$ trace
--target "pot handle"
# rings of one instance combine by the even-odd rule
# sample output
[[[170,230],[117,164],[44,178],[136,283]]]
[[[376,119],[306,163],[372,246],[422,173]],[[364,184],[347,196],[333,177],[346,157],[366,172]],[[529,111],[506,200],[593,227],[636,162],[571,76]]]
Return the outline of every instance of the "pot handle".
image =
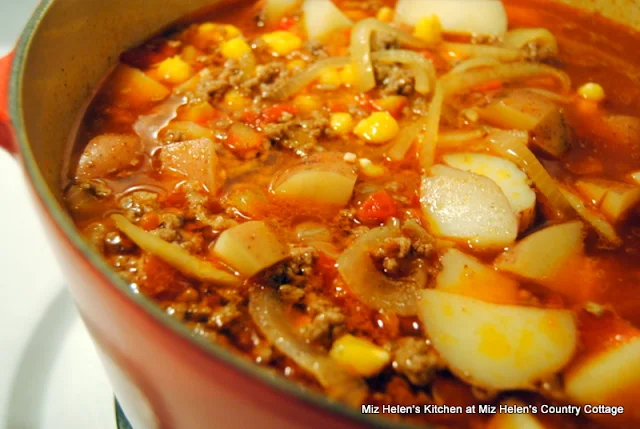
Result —
[[[8,113],[8,91],[11,66],[13,58],[13,51],[4,57],[0,57],[0,146],[11,153],[15,155],[17,150],[15,143],[12,129]]]

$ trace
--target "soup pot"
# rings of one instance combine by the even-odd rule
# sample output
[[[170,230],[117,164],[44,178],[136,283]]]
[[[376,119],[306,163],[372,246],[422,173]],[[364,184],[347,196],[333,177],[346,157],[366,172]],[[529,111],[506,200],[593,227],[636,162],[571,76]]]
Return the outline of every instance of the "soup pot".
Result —
[[[13,55],[0,60],[0,142],[4,148],[14,153],[23,165],[41,216],[64,271],[76,305],[101,357],[116,396],[134,429],[200,429],[208,427],[229,428],[296,428],[321,427],[342,428],[386,424],[329,401],[323,396],[271,375],[220,347],[194,336],[183,326],[161,311],[149,300],[131,290],[125,282],[118,278],[80,235],[63,206],[61,191],[62,173],[69,141],[80,114],[104,76],[118,60],[119,53],[142,42],[180,17],[195,13],[203,7],[220,5],[220,0],[121,0],[99,1],[71,0],[44,0],[37,9],[24,32]],[[640,29],[640,6],[637,0],[562,0],[577,7],[596,11],[627,25]]]

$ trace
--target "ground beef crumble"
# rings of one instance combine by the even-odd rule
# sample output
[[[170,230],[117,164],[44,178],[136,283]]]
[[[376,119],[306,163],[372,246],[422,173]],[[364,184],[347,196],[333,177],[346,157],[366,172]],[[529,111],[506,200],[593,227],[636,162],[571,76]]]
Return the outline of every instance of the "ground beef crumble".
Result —
[[[382,95],[400,95],[409,96],[413,94],[414,92],[415,79],[411,73],[397,64],[393,64],[375,63],[374,68],[377,82],[382,86],[381,91]]]
[[[433,381],[436,371],[444,369],[444,365],[441,359],[435,350],[422,338],[406,337],[398,340],[393,346],[393,361],[392,365],[395,370],[406,377],[413,384],[419,386],[423,386],[427,385]]]

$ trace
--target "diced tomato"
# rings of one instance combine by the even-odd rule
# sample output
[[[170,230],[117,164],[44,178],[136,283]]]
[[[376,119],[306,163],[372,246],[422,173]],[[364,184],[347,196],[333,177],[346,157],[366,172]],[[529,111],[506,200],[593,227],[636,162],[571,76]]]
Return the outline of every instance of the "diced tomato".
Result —
[[[297,22],[294,18],[290,17],[283,17],[280,21],[277,27],[279,30],[283,30],[285,31],[289,30],[296,25]]]
[[[396,96],[389,96],[375,100],[373,104],[377,109],[382,111],[386,111],[396,118],[399,118],[402,114],[403,109],[408,105],[408,101],[407,97],[394,95]]]
[[[367,198],[359,208],[356,214],[357,219],[362,222],[367,223],[383,222],[396,215],[398,210],[396,202],[393,199],[386,191],[378,191]]]
[[[294,106],[279,105],[275,105],[264,110],[262,115],[267,123],[271,123],[279,121],[283,114],[284,113],[289,113],[294,115],[298,112]]]
[[[493,80],[486,82],[475,87],[473,91],[482,92],[490,92],[500,90],[503,86],[502,82],[499,80]]]
[[[167,196],[165,203],[168,207],[181,208],[186,205],[186,197],[183,191],[175,191]]]
[[[140,221],[140,226],[144,229],[148,231],[154,230],[160,226],[160,220],[158,215],[154,212],[150,212],[143,215]]]

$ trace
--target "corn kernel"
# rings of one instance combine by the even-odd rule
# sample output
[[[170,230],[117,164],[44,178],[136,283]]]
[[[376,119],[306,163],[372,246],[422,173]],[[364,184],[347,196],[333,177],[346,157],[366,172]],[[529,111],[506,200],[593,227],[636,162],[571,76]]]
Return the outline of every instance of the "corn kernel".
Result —
[[[227,25],[223,25],[223,27],[226,33],[227,38],[231,39],[234,38],[242,36],[242,32],[235,26],[234,25],[226,24]]]
[[[352,116],[348,113],[335,113],[331,115],[330,121],[330,125],[332,129],[336,134],[340,135],[344,135],[350,133],[353,129],[354,125],[354,121]]]
[[[217,30],[217,26],[212,23],[208,22],[202,24],[198,26],[198,33],[201,34],[210,34],[216,31]]]
[[[352,336],[347,334],[335,341],[330,352],[330,356],[337,362],[355,373],[365,377],[370,377],[377,374],[388,365],[391,359],[390,353],[386,350],[366,340]]]
[[[342,83],[339,72],[334,69],[328,69],[323,71],[319,78],[319,84],[329,86],[335,88],[339,87]]]
[[[280,55],[286,55],[301,48],[302,44],[302,39],[293,33],[286,31],[278,31],[266,34],[262,37],[265,43],[276,53]]]
[[[173,84],[179,84],[184,82],[190,78],[193,74],[193,71],[190,65],[178,56],[174,56],[166,59],[159,64],[157,71],[161,79],[166,82]]]
[[[232,89],[225,94],[224,101],[225,105],[232,110],[239,111],[243,110],[251,104],[251,100],[247,97],[243,95],[238,91],[234,89]]]
[[[248,43],[244,40],[240,38],[236,38],[230,40],[223,43],[221,47],[221,52],[224,57],[228,59],[238,59],[252,52],[252,50]]]
[[[384,167],[379,165],[373,164],[373,162],[366,158],[360,158],[359,163],[360,168],[359,170],[362,174],[370,178],[376,178],[383,177],[386,172]]]
[[[578,88],[578,94],[585,99],[598,102],[603,100],[605,98],[605,94],[604,90],[600,84],[594,83],[588,83]]]
[[[416,25],[414,31],[414,36],[430,44],[435,44],[439,43],[442,39],[442,26],[439,18],[435,15],[431,15],[430,17],[425,17],[419,20]]]
[[[376,16],[377,19],[383,22],[392,22],[394,18],[394,10],[388,7],[382,7],[378,12]]]
[[[287,65],[288,70],[293,71],[298,71],[306,68],[306,63],[304,60],[298,59],[294,59],[296,60],[291,60]]]
[[[399,125],[392,115],[387,112],[375,112],[367,118],[360,121],[354,130],[356,135],[370,143],[375,144],[383,144],[395,138],[399,132]]]
[[[339,72],[341,81],[343,85],[348,86],[349,86],[353,85],[356,81],[356,76],[354,67],[351,65],[347,65]]]
[[[293,99],[293,104],[297,110],[301,113],[306,114],[310,114],[322,108],[322,103],[319,97],[314,95],[298,95]]]

